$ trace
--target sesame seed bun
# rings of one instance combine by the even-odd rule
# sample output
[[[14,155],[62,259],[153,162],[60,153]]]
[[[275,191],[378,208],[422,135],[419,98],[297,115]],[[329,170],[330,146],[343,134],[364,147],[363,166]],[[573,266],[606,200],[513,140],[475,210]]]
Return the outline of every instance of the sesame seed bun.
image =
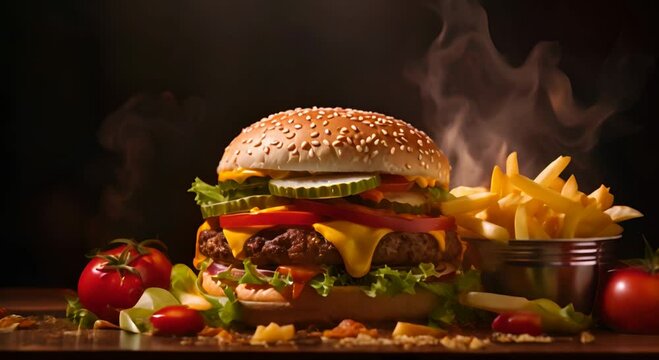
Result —
[[[218,167],[218,173],[239,168],[248,169],[277,170],[311,172],[368,172],[383,173],[407,176],[421,176],[435,179],[441,187],[448,187],[450,168],[448,160],[442,152],[426,134],[405,122],[383,114],[360,110],[337,108],[315,108],[299,108],[273,114],[245,128],[227,147]]]

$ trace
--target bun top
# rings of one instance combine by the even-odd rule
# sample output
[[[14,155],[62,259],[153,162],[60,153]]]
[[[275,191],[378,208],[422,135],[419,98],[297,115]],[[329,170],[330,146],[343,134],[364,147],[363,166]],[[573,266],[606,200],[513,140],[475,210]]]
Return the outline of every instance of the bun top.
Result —
[[[226,148],[217,170],[218,172],[243,169],[277,170],[311,172],[368,172],[383,173],[407,176],[419,176],[433,178],[443,187],[448,187],[450,168],[448,160],[442,152],[424,132],[401,120],[378,113],[353,109],[312,107],[314,108],[298,108],[273,114],[245,128]]]

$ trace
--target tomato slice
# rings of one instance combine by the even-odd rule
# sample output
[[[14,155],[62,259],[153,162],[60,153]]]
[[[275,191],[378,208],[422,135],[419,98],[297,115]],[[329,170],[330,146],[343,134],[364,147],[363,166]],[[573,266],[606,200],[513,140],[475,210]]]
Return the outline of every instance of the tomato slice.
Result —
[[[383,192],[378,189],[371,189],[366,191],[359,194],[360,197],[366,200],[373,201],[371,202],[377,203],[376,204],[381,202],[384,198],[384,196]]]
[[[292,299],[298,299],[304,289],[305,285],[305,283],[295,282],[292,285],[292,291],[291,295]]]
[[[290,225],[309,226],[315,223],[324,221],[325,219],[316,213],[304,211],[274,211],[276,212],[255,213],[257,214],[247,213],[233,214],[220,216],[220,226],[223,228],[231,228],[257,226],[286,225]]]
[[[294,282],[300,282],[302,283],[307,282],[323,271],[321,268],[312,266],[292,265],[282,265],[277,268],[277,271],[281,274],[285,276],[290,275]]]
[[[388,228],[396,231],[409,232],[426,232],[436,230],[446,230],[455,229],[455,218],[446,216],[432,217],[419,216],[404,218],[404,217],[381,214],[374,210],[364,207],[356,205],[348,206],[335,205],[324,203],[319,201],[301,200],[297,200],[296,205],[299,209],[335,219],[345,220],[371,227]]]
[[[405,177],[397,175],[381,175],[381,184],[376,189],[382,192],[400,192],[409,191],[413,187],[414,183],[407,180]]]

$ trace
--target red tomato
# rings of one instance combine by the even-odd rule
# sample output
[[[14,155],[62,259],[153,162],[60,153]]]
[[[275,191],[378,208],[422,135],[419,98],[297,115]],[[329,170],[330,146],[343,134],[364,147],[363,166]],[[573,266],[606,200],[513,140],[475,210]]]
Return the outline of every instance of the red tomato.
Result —
[[[81,273],[78,284],[78,296],[82,306],[95,314],[98,318],[118,324],[119,312],[123,309],[132,307],[138,300],[144,291],[144,287],[142,281],[138,275],[125,271],[121,274],[119,270],[107,270],[104,268],[107,263],[106,259],[98,258],[94,258],[87,265]]]
[[[306,283],[317,275],[322,273],[322,268],[312,266],[292,265],[287,266],[279,266],[277,269],[278,272],[284,276],[290,275],[294,282],[292,285],[292,298],[295,299],[299,298],[304,288]]]
[[[311,212],[301,211],[276,211],[277,212],[254,213],[245,213],[226,215],[220,216],[220,226],[223,228],[230,228],[269,225],[296,225],[309,226],[315,223],[325,220],[320,216]]]
[[[541,317],[537,314],[529,312],[516,312],[514,313],[503,313],[497,316],[492,323],[492,330],[503,333],[516,334],[528,334],[534,336],[542,335]]]
[[[617,331],[633,333],[659,333],[659,272],[653,275],[640,269],[632,268],[625,268],[612,272],[604,287],[601,304],[601,320],[607,326]]]
[[[139,244],[129,240],[121,241],[121,245],[101,253],[90,261],[80,275],[78,286],[78,295],[82,306],[95,314],[101,319],[117,323],[119,311],[133,306],[147,287],[154,287],[169,288],[172,264],[166,256],[158,249],[148,246],[148,240]]]
[[[376,189],[382,192],[402,192],[409,191],[413,187],[414,183],[407,180],[405,177],[397,175],[381,175],[381,183]]]
[[[201,331],[205,326],[204,319],[198,311],[191,309],[184,305],[175,305],[162,308],[154,313],[149,319],[154,328],[154,333],[158,335],[177,336],[194,335]]]
[[[302,283],[307,282],[323,271],[320,268],[311,266],[292,265],[290,266],[278,266],[277,271],[282,275],[286,276],[290,274],[293,281]]]
[[[295,205],[301,209],[332,218],[345,220],[371,227],[389,228],[396,231],[409,232],[426,232],[434,230],[446,230],[455,228],[455,222],[454,218],[445,216],[435,217],[416,216],[407,218],[406,217],[383,214],[375,210],[356,205],[337,206],[317,201],[302,200],[298,200]]]

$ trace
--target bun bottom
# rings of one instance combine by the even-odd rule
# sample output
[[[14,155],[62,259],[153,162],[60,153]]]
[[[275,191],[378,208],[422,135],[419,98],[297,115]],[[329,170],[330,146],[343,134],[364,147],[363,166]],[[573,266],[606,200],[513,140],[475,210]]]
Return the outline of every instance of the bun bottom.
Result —
[[[375,297],[369,297],[357,286],[335,286],[327,297],[320,296],[314,289],[307,287],[297,299],[288,301],[282,298],[273,297],[271,288],[244,291],[243,287],[235,289],[237,297],[242,306],[242,312],[241,323],[248,326],[266,325],[272,322],[280,324],[311,325],[333,325],[345,319],[349,319],[368,324],[382,324],[399,321],[426,321],[429,315],[439,304],[439,300],[437,296],[423,289],[418,289],[415,294],[401,294],[393,296],[382,295]]]

